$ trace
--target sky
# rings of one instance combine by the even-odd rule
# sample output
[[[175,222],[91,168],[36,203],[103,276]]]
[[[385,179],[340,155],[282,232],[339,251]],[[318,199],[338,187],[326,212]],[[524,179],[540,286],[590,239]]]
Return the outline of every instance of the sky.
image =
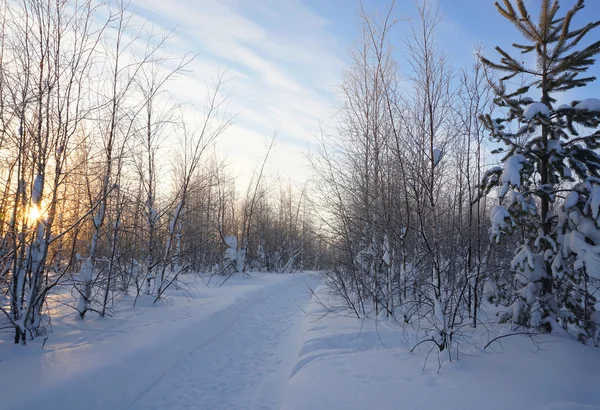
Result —
[[[277,142],[266,169],[271,176],[279,176],[282,180],[305,181],[311,176],[304,153],[316,144],[315,136],[321,124],[326,123],[340,107],[339,87],[344,69],[349,63],[348,51],[360,36],[360,27],[357,15],[358,1],[351,0],[131,0],[137,15],[166,30],[176,29],[169,43],[169,53],[176,55],[188,52],[198,55],[185,75],[170,84],[170,91],[180,100],[201,106],[204,101],[204,82],[216,77],[220,71],[226,70],[227,86],[231,91],[230,110],[238,114],[236,122],[219,139],[218,150],[229,162],[234,173],[239,177],[238,185],[242,190],[265,153],[267,143],[277,129]],[[440,47],[451,56],[452,63],[458,67],[466,67],[472,63],[474,44],[484,45],[486,54],[495,57],[494,46],[499,45],[508,50],[511,43],[520,41],[520,36],[507,20],[498,14],[491,0],[440,0],[440,7],[444,16],[437,38]],[[404,36],[416,16],[414,0],[397,0],[394,15],[399,20],[392,35],[397,60],[403,68]],[[574,23],[585,23],[591,18],[600,16],[600,1],[588,0],[585,9]],[[366,11],[387,10],[390,0],[363,0],[363,6]],[[569,98],[600,97],[600,86],[585,90],[596,94],[580,96],[576,91]],[[533,13],[542,0],[526,0],[526,4]],[[561,12],[565,12],[576,0],[562,0]],[[600,38],[600,28],[591,37]],[[593,74],[600,74],[596,67]]]

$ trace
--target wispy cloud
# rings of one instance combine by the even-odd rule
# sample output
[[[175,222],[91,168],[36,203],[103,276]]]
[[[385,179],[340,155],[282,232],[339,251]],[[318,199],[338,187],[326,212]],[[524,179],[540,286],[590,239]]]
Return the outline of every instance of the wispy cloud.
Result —
[[[212,0],[133,0],[137,13],[156,25],[168,28],[176,26],[176,36],[171,43],[177,53],[187,51],[200,54],[191,66],[191,71],[172,85],[171,92],[187,101],[203,104],[203,81],[216,75],[218,68],[228,68],[227,76],[232,79],[233,93],[231,109],[240,113],[236,126],[231,128],[221,139],[221,148],[230,151],[230,159],[239,168],[236,172],[252,172],[252,163],[264,152],[264,142],[277,127],[280,131],[280,141],[272,158],[270,170],[295,179],[304,179],[307,174],[301,152],[312,141],[310,130],[316,129],[320,119],[327,117],[336,109],[335,86],[339,84],[344,63],[343,58],[345,51],[328,30],[329,22],[311,10],[299,0],[258,0],[250,2],[231,0],[216,1]]]

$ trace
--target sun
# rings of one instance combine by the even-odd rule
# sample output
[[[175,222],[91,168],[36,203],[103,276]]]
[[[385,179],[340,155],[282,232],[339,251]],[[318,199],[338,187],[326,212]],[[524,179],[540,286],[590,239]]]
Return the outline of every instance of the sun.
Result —
[[[42,212],[38,206],[32,205],[29,209],[28,214],[28,218],[31,223],[32,223],[38,220],[43,217],[43,213]]]

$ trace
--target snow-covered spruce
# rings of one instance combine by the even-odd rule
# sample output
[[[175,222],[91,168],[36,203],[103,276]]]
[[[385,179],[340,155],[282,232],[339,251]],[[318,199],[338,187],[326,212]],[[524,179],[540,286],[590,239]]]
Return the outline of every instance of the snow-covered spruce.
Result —
[[[504,7],[498,6],[503,16],[512,22],[525,37],[527,43],[515,45],[518,50],[535,53],[537,64],[533,67],[526,67],[503,50],[498,49],[502,57],[498,64],[482,57],[483,63],[490,68],[508,73],[495,87],[498,110],[507,114],[493,120],[489,114],[481,117],[495,141],[505,145],[502,167],[487,173],[482,184],[486,192],[497,186],[501,204],[493,210],[491,235],[497,242],[504,233],[517,230],[522,240],[512,261],[519,297],[513,305],[513,324],[548,331],[560,326],[572,332],[583,342],[592,338],[598,344],[597,324],[592,320],[596,299],[589,290],[589,281],[600,278],[600,222],[598,218],[600,203],[600,156],[597,151],[600,146],[600,133],[589,130],[600,126],[600,99],[591,98],[555,107],[557,93],[586,85],[595,79],[579,75],[594,62],[593,57],[600,52],[600,42],[582,47],[578,43],[596,25],[590,24],[580,29],[570,27],[571,18],[584,7],[580,1],[562,18],[556,18],[552,2],[543,2],[538,25],[528,15],[516,10],[506,1]],[[505,81],[522,73],[533,74],[531,81],[516,90],[508,90]],[[535,101],[527,94],[535,91],[539,96],[539,101]],[[530,34],[532,28],[537,35]]]

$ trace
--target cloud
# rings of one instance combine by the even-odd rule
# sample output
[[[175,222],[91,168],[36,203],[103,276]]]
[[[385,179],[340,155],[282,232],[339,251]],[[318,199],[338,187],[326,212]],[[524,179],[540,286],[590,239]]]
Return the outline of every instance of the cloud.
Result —
[[[283,177],[304,180],[308,174],[301,151],[313,142],[311,131],[317,128],[320,119],[332,115],[336,106],[335,86],[341,82],[344,50],[328,30],[329,22],[312,11],[300,1],[258,0],[251,2],[228,0],[217,1],[211,0],[133,0],[137,14],[146,18],[153,24],[167,29],[176,26],[176,37],[170,41],[170,55],[189,51],[200,54],[190,67],[190,72],[173,82],[170,91],[180,99],[200,105],[204,102],[204,81],[216,75],[219,67],[228,68],[227,77],[232,80],[227,85],[233,87],[230,109],[240,113],[237,124],[225,133],[221,141],[221,150],[229,151],[236,172],[251,173],[256,156],[264,150],[264,143],[276,128],[280,129],[279,147],[273,154],[270,170],[275,173],[275,167]]]

